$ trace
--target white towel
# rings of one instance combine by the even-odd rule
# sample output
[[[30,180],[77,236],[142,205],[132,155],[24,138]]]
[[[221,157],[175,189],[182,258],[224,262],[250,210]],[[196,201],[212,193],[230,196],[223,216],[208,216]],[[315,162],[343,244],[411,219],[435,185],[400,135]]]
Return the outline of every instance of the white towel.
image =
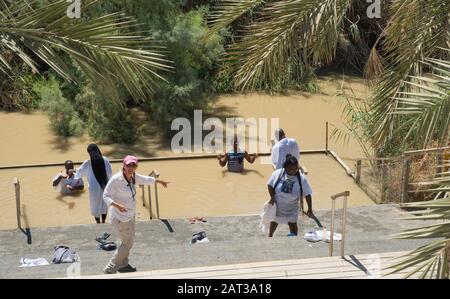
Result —
[[[21,262],[21,266],[19,267],[31,267],[38,266],[49,265],[49,264],[45,258],[27,259],[29,258],[21,258],[20,261]]]
[[[195,242],[194,244],[203,243],[209,243],[209,239],[206,237],[204,237],[204,238]]]
[[[263,207],[263,210],[260,216],[261,216],[261,220],[260,225],[262,232],[267,234],[269,232],[270,222],[271,222],[275,219],[276,215],[276,204],[274,203],[273,205],[268,202],[271,200],[267,200],[269,201],[266,201]]]
[[[307,232],[304,236],[304,239],[310,242],[317,242],[322,240],[322,237],[317,235],[318,234],[314,231],[309,231],[311,232]]]
[[[330,241],[330,238],[331,232],[327,230],[326,235],[326,239],[324,240],[323,236],[323,232],[322,230],[318,230],[315,232],[323,241],[328,242]],[[341,241],[342,237],[341,234],[335,233],[333,235],[333,240],[336,241]]]

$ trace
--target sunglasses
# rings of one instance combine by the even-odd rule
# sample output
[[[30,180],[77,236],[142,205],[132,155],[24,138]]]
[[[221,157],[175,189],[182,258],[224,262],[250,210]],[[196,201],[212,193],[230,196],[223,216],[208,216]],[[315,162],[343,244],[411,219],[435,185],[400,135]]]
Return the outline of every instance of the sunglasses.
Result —
[[[131,164],[125,164],[126,167],[131,168],[137,168],[137,164],[133,163],[129,163]]]

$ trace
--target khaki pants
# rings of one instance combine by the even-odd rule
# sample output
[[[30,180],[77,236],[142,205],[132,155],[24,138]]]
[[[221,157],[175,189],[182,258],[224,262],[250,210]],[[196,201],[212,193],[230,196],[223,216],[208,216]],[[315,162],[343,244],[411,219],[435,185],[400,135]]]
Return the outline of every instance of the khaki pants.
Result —
[[[115,252],[113,256],[106,267],[110,271],[114,272],[123,267],[127,266],[129,262],[128,261],[130,250],[134,242],[135,230],[135,220],[133,219],[127,222],[121,222],[115,218],[112,222],[113,229],[115,233],[119,236],[121,243]]]

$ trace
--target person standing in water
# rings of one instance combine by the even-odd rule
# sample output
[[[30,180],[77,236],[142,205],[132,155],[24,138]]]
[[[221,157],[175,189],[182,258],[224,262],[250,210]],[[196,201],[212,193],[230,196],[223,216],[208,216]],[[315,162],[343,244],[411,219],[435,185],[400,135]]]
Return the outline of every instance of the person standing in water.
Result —
[[[288,154],[296,158],[300,163],[300,155],[299,146],[297,142],[294,138],[288,138],[285,133],[283,129],[279,128],[275,131],[275,136],[277,143],[273,146],[271,155],[271,159],[275,169],[279,169],[283,168],[283,165],[286,160],[286,157]]]
[[[129,264],[129,254],[134,242],[135,232],[136,199],[135,201],[136,191],[136,185],[146,185],[158,183],[166,188],[169,182],[163,181],[150,176],[147,176],[136,173],[135,171],[138,166],[138,159],[134,156],[129,155],[124,158],[122,169],[111,177],[104,191],[103,198],[107,205],[111,207],[110,214],[110,221],[113,227],[114,231],[120,239],[121,243],[107,265],[102,271],[106,274],[115,274],[117,271],[121,273],[128,272],[135,272],[137,269]]]
[[[87,149],[90,159],[83,162],[83,163],[78,169],[75,174],[75,180],[86,176],[89,184],[89,191],[90,207],[91,213],[94,217],[96,222],[100,224],[100,215],[101,217],[101,222],[105,223],[107,215],[107,206],[103,199],[103,192],[107,184],[109,179],[112,175],[112,167],[107,158],[103,156],[100,150],[96,144],[90,144]]]
[[[64,164],[65,169],[56,175],[53,179],[52,184],[55,189],[63,194],[73,194],[84,189],[84,184],[82,179],[74,179],[74,174],[75,174],[73,161],[67,159]]]
[[[238,137],[235,135],[233,139],[233,149],[221,155],[218,155],[217,158],[219,161],[219,165],[223,168],[226,164],[229,172],[242,172],[244,168],[244,157],[249,163],[253,164],[256,158],[257,158],[257,154],[248,154],[248,152],[239,148],[238,141]]]

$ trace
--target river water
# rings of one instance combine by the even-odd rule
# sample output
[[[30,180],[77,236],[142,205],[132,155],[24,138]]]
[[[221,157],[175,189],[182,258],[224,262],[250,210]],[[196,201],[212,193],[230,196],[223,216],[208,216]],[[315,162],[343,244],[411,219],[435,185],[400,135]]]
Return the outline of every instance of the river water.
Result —
[[[168,189],[159,188],[161,217],[170,218],[201,216],[211,216],[257,214],[268,197],[266,183],[272,171],[269,165],[262,164],[260,158],[252,165],[246,165],[247,171],[241,175],[224,172],[215,159],[142,162],[137,170],[145,175],[155,168],[161,173],[161,178],[171,181]],[[279,118],[280,125],[290,137],[296,138],[302,150],[325,149],[325,121],[344,129],[341,115],[342,107],[341,101],[336,97],[337,87],[341,83],[337,76],[319,80],[321,91],[315,94],[297,92],[289,95],[241,94],[220,96],[214,105],[210,116],[218,117],[265,118]],[[92,223],[94,219],[90,216],[87,190],[76,197],[59,197],[51,186],[51,179],[63,166],[56,167],[26,168],[0,171],[0,228],[14,228],[16,219],[13,180],[16,176],[20,180],[24,219],[32,227]],[[53,134],[46,116],[40,112],[26,113],[10,113],[0,112],[0,166],[52,163],[62,163],[67,159],[82,161],[88,158],[86,147],[92,140],[85,136],[63,139]],[[329,195],[351,189],[350,206],[371,205],[372,201],[345,175],[345,171],[331,157],[321,154],[302,154],[301,161],[310,171],[308,177],[313,188],[314,208],[330,208]],[[135,146],[119,145],[100,145],[103,154],[112,159],[119,159],[128,154],[146,157],[175,156],[168,145],[164,145],[161,134],[156,131],[154,125],[137,112],[136,117],[141,123],[144,136]],[[352,140],[347,145],[329,140],[329,147],[342,157],[350,159],[364,156],[356,140]],[[350,78],[344,86],[347,90],[352,89],[361,97],[367,97],[369,92],[360,79]],[[139,219],[149,219],[148,209],[143,207],[138,191]],[[120,170],[120,163],[114,163],[114,172]]]

